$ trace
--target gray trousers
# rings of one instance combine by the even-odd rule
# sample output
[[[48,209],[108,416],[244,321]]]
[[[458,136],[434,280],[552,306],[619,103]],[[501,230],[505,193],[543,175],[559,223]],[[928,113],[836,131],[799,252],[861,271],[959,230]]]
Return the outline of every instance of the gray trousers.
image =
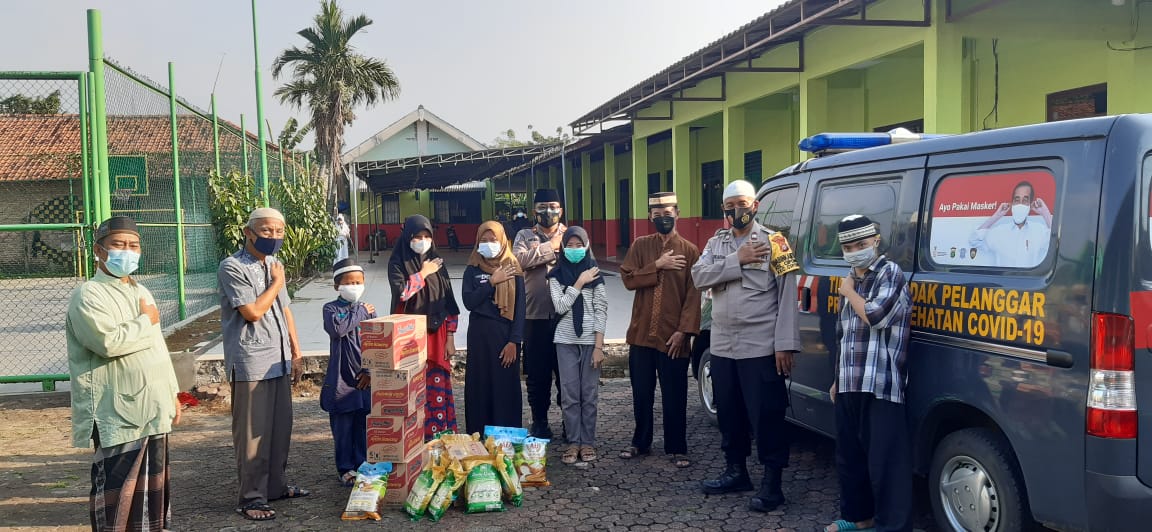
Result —
[[[556,344],[557,356],[560,378],[562,411],[569,444],[595,446],[598,394],[600,369],[592,367],[593,345],[580,345]]]
[[[232,382],[232,433],[238,473],[240,506],[255,502],[262,503],[283,497],[288,490],[285,478],[293,421],[291,397],[291,376],[281,377],[259,381]]]

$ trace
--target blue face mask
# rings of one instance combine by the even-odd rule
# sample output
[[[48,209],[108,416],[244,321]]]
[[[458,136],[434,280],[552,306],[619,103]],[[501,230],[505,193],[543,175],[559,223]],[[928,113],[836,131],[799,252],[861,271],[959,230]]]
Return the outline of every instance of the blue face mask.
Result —
[[[129,276],[138,269],[139,261],[141,257],[140,253],[128,250],[107,250],[108,256],[104,262],[105,268],[109,274],[119,278]]]
[[[267,256],[273,256],[277,254],[282,247],[284,240],[280,238],[281,239],[261,237],[259,235],[253,243],[253,247],[259,252]]]
[[[581,262],[585,257],[587,253],[587,248],[582,247],[580,248],[569,248],[565,247],[563,251],[566,259],[573,264]]]

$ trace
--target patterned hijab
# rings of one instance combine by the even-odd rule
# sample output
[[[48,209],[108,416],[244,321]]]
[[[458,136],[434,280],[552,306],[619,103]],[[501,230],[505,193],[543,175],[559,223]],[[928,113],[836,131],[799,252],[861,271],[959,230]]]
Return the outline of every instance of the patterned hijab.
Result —
[[[518,261],[513,254],[511,245],[502,224],[496,221],[487,221],[478,228],[476,238],[476,245],[471,254],[468,265],[480,268],[484,272],[490,275],[498,269],[504,266],[513,266],[514,276],[523,276],[523,272]],[[504,318],[510,320],[514,318],[516,295],[516,283],[514,279],[495,286],[495,295],[494,300]],[[501,254],[491,259],[483,257],[477,250],[482,237],[487,231],[491,231],[502,248]]]

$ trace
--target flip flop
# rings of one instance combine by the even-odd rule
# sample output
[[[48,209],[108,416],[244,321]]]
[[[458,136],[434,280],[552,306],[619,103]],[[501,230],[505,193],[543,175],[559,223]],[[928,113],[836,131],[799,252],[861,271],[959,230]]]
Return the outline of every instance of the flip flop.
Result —
[[[312,493],[308,490],[297,486],[288,485],[285,493],[279,497],[273,500],[289,499],[307,497]]]
[[[840,519],[823,528],[824,532],[833,532],[829,529],[834,525],[836,526],[837,532],[846,531],[868,532],[875,531],[874,527],[868,528],[860,528],[855,524],[856,523]]]
[[[641,450],[634,446],[630,446],[624,450],[619,453],[619,457],[626,460],[631,459],[650,454],[650,450]]]
[[[254,521],[267,521],[275,519],[276,517],[275,511],[268,505],[264,503],[253,502],[241,507],[236,508],[236,512],[247,520]],[[266,516],[259,517],[251,514],[254,511],[267,512]]]
[[[672,454],[671,457],[671,461],[676,467],[681,469],[690,467],[692,464],[691,460],[686,455],[682,454]]]
[[[358,475],[356,471],[349,470],[338,478],[344,487],[351,487],[353,486]]]

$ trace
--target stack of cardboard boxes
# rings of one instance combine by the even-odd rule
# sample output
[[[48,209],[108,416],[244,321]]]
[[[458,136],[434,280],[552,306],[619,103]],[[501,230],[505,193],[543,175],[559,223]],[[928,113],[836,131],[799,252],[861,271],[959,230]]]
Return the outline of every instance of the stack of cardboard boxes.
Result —
[[[426,389],[427,335],[426,317],[417,315],[391,315],[361,322],[361,343],[363,364],[370,370],[371,382],[372,410],[367,420],[367,461],[372,462],[392,462],[394,469],[390,476],[383,506],[401,507],[423,466]]]

